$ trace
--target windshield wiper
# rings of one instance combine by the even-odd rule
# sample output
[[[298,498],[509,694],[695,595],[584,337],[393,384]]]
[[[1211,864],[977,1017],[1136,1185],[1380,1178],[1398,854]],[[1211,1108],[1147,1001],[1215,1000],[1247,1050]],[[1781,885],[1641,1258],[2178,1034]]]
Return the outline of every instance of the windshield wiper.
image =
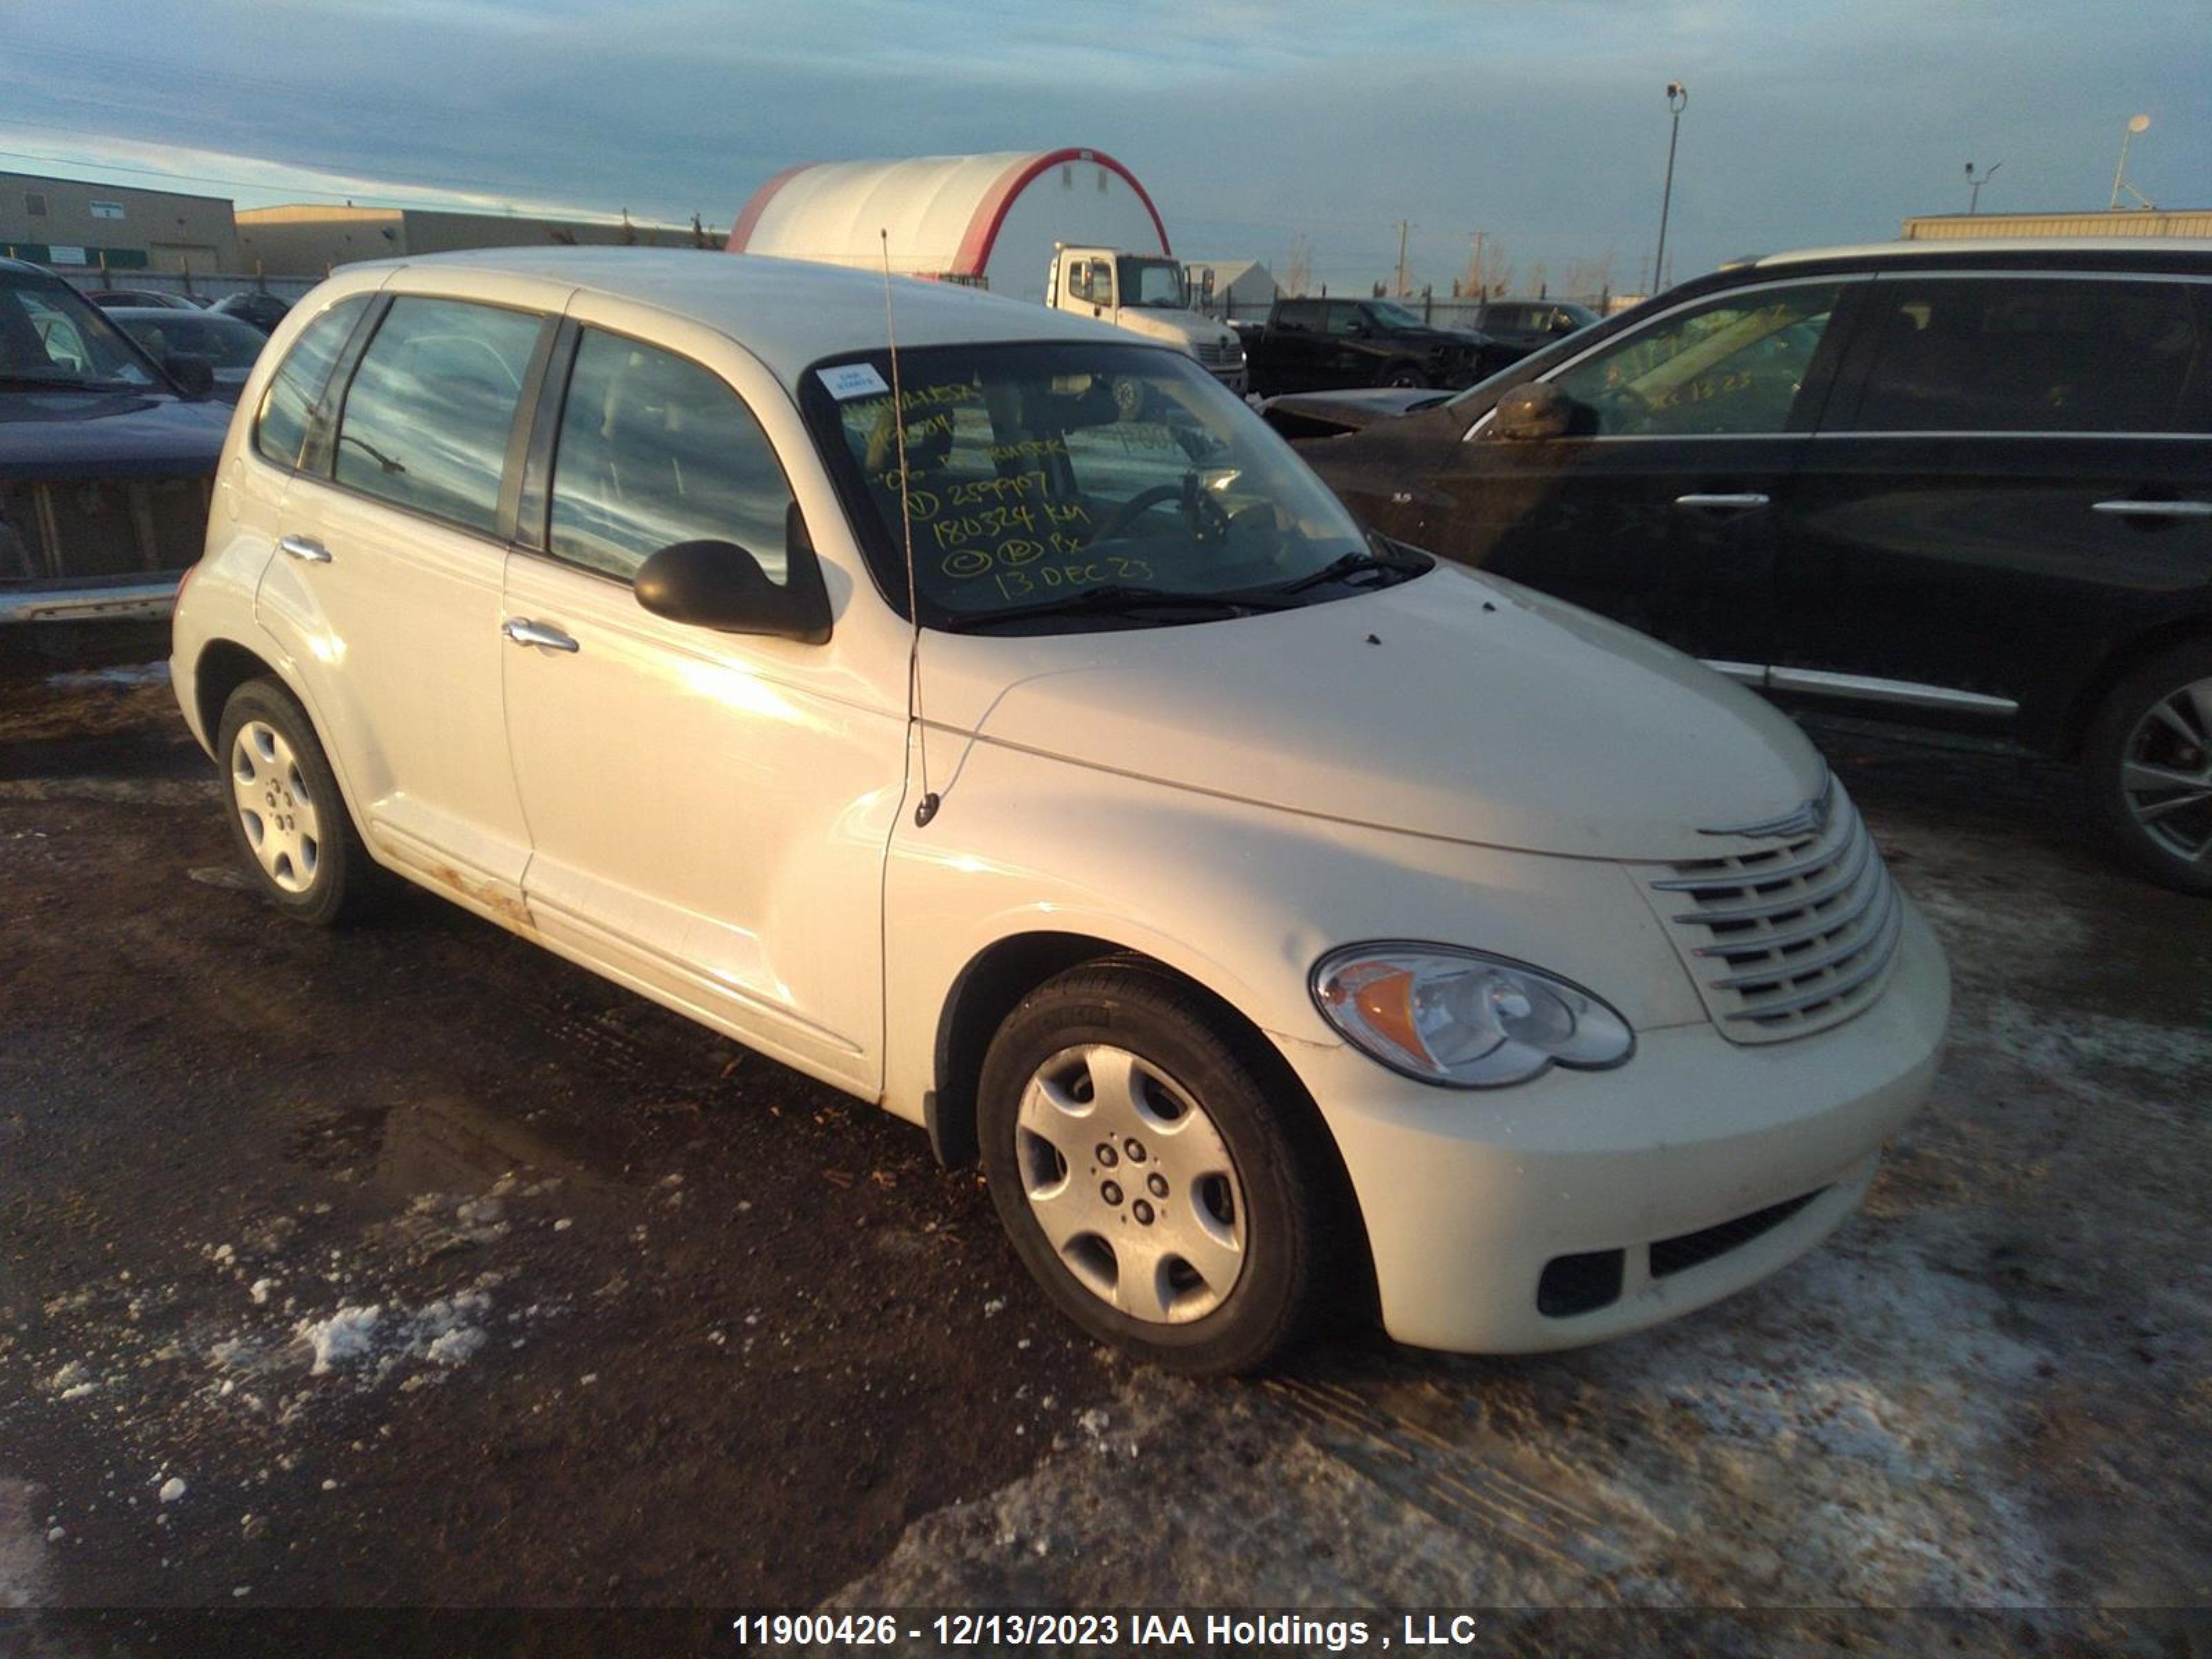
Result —
[[[88,391],[135,390],[121,382],[90,380],[78,376],[0,373],[0,385],[13,389]]]
[[[1275,593],[1287,596],[1299,593],[1322,585],[1371,571],[1389,571],[1408,576],[1421,574],[1432,568],[1433,561],[1426,555],[1402,547],[1374,532],[1370,532],[1368,550],[1350,551],[1315,572],[1272,590]]]
[[[1233,617],[1284,608],[1266,599],[1205,592],[1179,593],[1166,590],[1109,584],[1089,587],[1064,599],[956,618],[940,625],[947,631],[964,633],[1015,621],[1063,615],[1131,615],[1155,610],[1192,609],[1210,610]]]

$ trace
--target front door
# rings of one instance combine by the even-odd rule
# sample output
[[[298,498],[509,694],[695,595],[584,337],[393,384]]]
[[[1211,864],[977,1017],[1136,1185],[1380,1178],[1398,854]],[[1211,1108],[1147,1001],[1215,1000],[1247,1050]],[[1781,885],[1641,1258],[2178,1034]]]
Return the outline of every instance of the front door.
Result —
[[[1461,435],[1439,427],[1438,440],[1401,479],[1377,526],[1439,553],[1575,602],[1752,680],[1769,660],[1775,632],[1776,504],[1786,501],[1834,360],[1829,325],[1850,283],[1826,279],[1771,284],[1691,303],[1616,338],[1544,377],[1565,397],[1571,421],[1566,434],[1549,441],[1500,437],[1488,418]]]
[[[592,325],[596,301],[579,300],[570,314],[584,325],[565,380],[544,520],[519,526],[504,597],[511,641],[501,649],[511,756],[534,848],[525,884],[533,921],[546,941],[812,1073],[865,1091],[880,1085],[882,860],[904,780],[905,708],[874,705],[837,647],[718,633],[651,615],[636,602],[632,578],[652,551],[690,539],[735,543],[781,581],[799,518],[775,448],[732,380],[757,401],[784,397],[760,368],[726,345],[716,368]]]

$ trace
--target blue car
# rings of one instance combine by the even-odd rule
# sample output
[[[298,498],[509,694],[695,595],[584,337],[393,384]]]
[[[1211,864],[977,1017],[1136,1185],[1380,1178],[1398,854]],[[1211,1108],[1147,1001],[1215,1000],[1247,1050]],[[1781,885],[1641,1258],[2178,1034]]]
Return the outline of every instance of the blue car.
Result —
[[[214,373],[205,358],[175,356],[157,362],[63,280],[36,264],[0,258],[0,653],[6,653],[18,626],[163,621],[170,612],[180,575],[201,554],[216,464],[232,411],[210,396]]]

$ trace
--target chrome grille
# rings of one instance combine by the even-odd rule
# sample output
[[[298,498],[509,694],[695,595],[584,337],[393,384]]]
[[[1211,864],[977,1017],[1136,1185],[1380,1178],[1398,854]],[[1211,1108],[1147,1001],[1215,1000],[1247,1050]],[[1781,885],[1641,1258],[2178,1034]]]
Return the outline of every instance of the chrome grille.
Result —
[[[1200,341],[1195,346],[1197,359],[1203,366],[1212,368],[1236,367],[1243,364],[1245,355],[1241,345],[1234,341],[1221,343]]]
[[[1903,932],[1904,901],[1849,796],[1831,781],[1823,823],[1754,851],[1676,864],[1650,884],[1651,900],[1692,974],[1709,1012],[1723,1034],[1739,1043],[1784,1041],[1834,1026],[1862,1011],[1879,998]]]
[[[180,569],[198,559],[205,538],[210,483],[205,477],[140,479],[66,479],[0,486],[0,579],[38,581]]]

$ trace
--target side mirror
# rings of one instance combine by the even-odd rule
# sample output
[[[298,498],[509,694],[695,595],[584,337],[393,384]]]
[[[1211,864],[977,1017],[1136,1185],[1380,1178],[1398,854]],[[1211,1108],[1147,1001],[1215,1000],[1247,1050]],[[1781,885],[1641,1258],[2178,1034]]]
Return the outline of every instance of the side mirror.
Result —
[[[165,374],[189,397],[204,398],[211,394],[216,385],[212,359],[197,355],[171,352],[163,358],[162,366]]]
[[[1508,390],[1496,404],[1491,430],[1500,440],[1520,441],[1553,440],[1566,435],[1572,420],[1572,404],[1554,386],[1544,381],[1531,381]]]
[[[831,612],[817,559],[803,535],[791,538],[787,585],[771,583],[755,556],[733,542],[699,539],[674,544],[651,555],[638,570],[633,586],[639,604],[647,611],[673,621],[724,632],[787,638],[811,644],[825,643],[831,633]]]
[[[1355,320],[1348,326],[1346,332],[1349,337],[1358,338],[1369,337],[1372,331],[1364,320]]]

